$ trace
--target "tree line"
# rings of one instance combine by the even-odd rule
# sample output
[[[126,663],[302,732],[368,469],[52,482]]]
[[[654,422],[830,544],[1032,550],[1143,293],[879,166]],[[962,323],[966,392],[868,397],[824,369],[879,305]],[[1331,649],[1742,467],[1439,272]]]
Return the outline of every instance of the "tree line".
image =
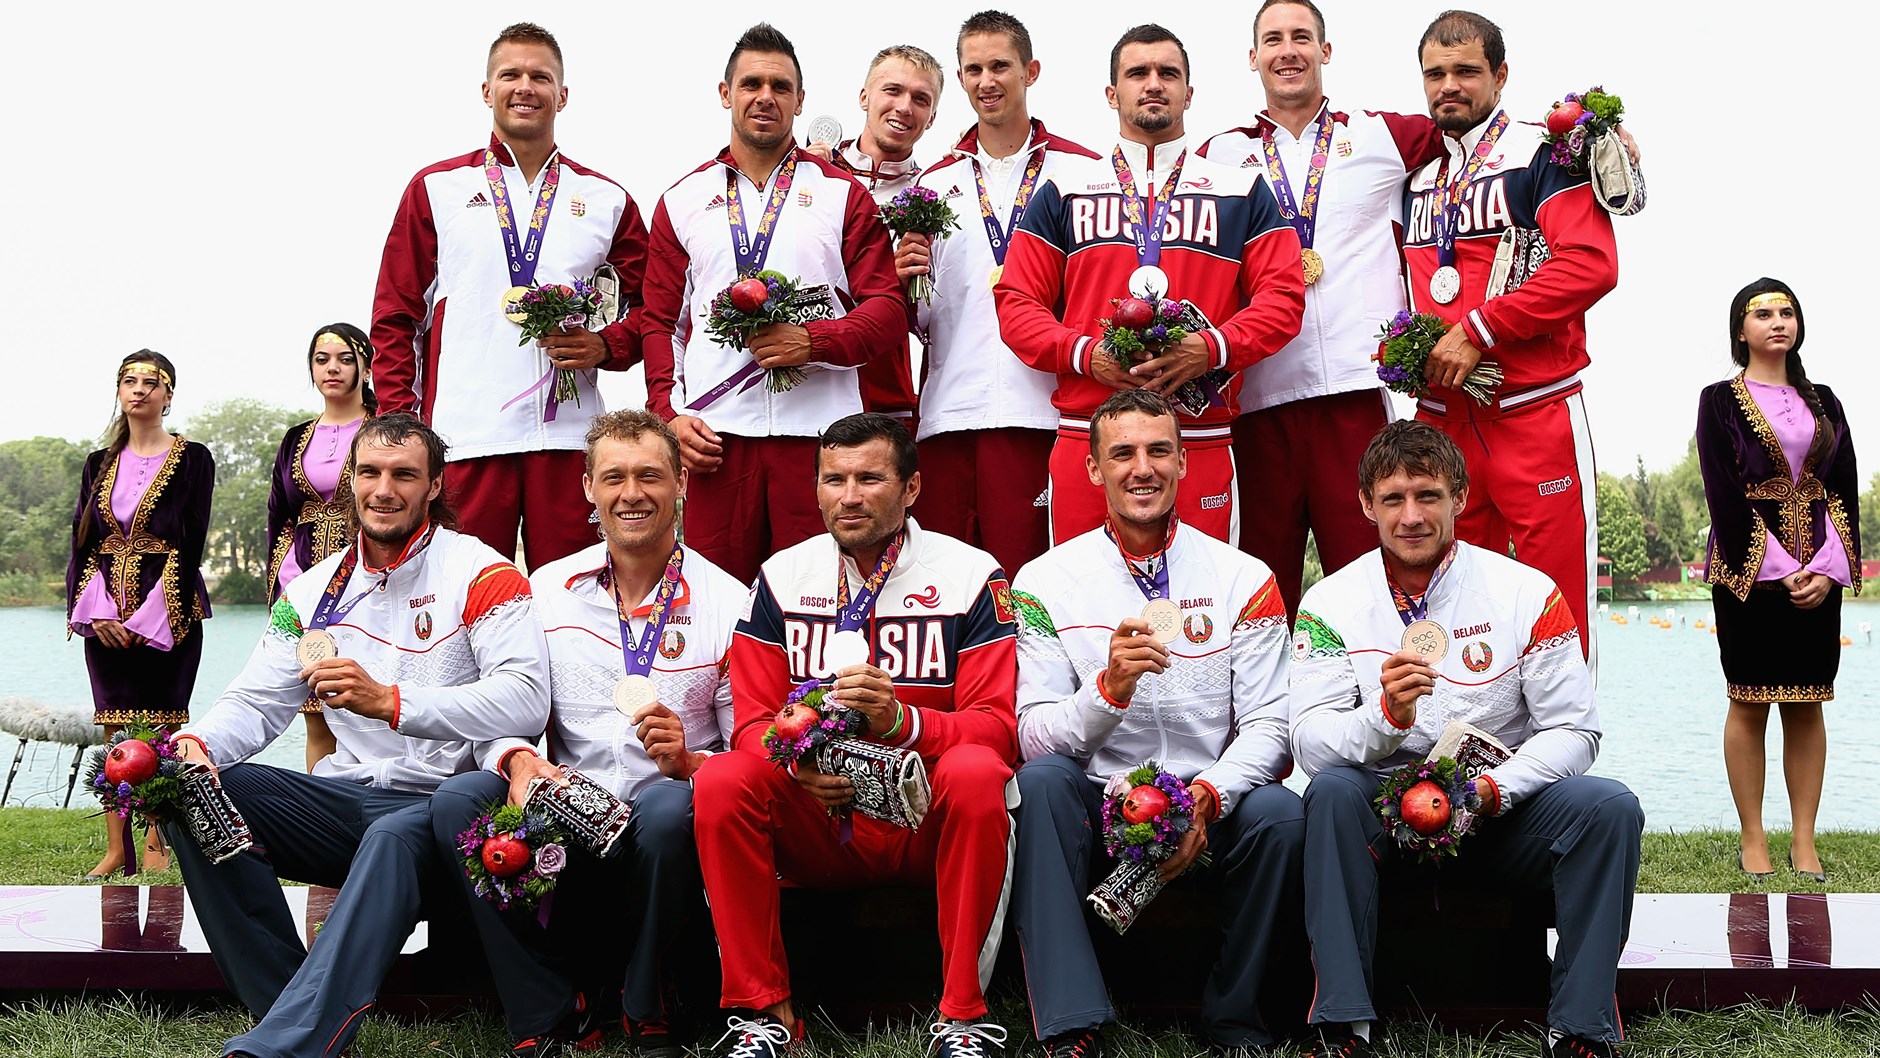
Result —
[[[214,403],[184,425],[182,434],[207,446],[216,458],[216,487],[205,570],[216,603],[264,603],[269,542],[266,533],[266,506],[275,452],[286,429],[312,415],[247,397]],[[41,437],[0,443],[0,605],[55,605],[63,603],[64,577],[78,482],[90,446],[61,438]],[[1600,552],[1611,559],[1614,582],[1629,584],[1648,572],[1703,559],[1709,525],[1694,439],[1682,461],[1667,471],[1647,471],[1641,457],[1628,477],[1600,472],[1595,485]],[[1860,499],[1862,558],[1880,558],[1880,472]]]

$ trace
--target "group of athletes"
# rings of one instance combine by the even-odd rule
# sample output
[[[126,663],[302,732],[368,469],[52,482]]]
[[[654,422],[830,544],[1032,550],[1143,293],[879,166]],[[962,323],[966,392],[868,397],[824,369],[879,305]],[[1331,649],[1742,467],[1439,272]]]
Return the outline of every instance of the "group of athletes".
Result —
[[[765,23],[738,38],[719,89],[731,142],[662,195],[647,224],[620,185],[560,154],[553,123],[567,100],[559,45],[540,26],[512,25],[491,46],[484,97],[495,117],[489,146],[423,169],[404,192],[383,257],[370,340],[380,408],[353,436],[349,479],[358,537],[287,584],[250,663],[209,712],[177,735],[184,756],[212,763],[266,853],[214,862],[176,833],[185,881],[224,976],[259,1021],[225,1053],[280,1058],[345,1050],[412,923],[452,907],[475,923],[519,1053],[540,1057],[599,1043],[596,990],[620,988],[623,1023],[639,1054],[680,1054],[668,957],[702,888],[719,949],[728,1022],[712,1053],[748,1058],[786,1054],[802,1041],[779,924],[779,886],[934,885],[944,980],[932,1050],[956,1058],[1003,1048],[984,993],[1008,927],[1022,949],[1034,1031],[1052,1058],[1093,1058],[1114,1018],[1083,897],[1103,874],[1101,792],[1111,776],[1153,759],[1186,783],[1200,820],[1159,873],[1171,883],[1211,851],[1225,934],[1213,965],[1193,969],[1207,1041],[1225,1054],[1275,1044],[1257,1005],[1287,933],[1305,927],[1317,981],[1307,1054],[1368,1054],[1379,859],[1393,854],[1372,805],[1385,774],[1426,754],[1452,720],[1483,728],[1516,752],[1478,780],[1486,819],[1462,855],[1472,875],[1555,890],[1559,929],[1545,1055],[1616,1054],[1614,975],[1630,916],[1643,815],[1623,785],[1585,775],[1599,744],[1585,630],[1593,528],[1591,450],[1579,397],[1585,311],[1617,281],[1612,225],[1583,178],[1549,163],[1541,131],[1499,108],[1507,71],[1499,29],[1468,11],[1438,15],[1418,43],[1428,117],[1333,109],[1321,82],[1332,48],[1309,0],[1265,0],[1250,55],[1268,104],[1251,126],[1190,143],[1187,51],[1160,25],[1123,33],[1109,64],[1118,140],[1093,151],[1047,131],[1025,105],[1040,68],[1024,25],[1000,11],[976,13],[959,30],[956,75],[979,120],[932,165],[913,160],[947,78],[932,55],[907,45],[883,49],[866,72],[858,137],[799,146],[804,79],[789,39]],[[483,810],[573,768],[633,805],[624,851],[606,860],[575,850],[545,918],[498,913],[463,877],[456,839]],[[815,678],[867,719],[869,739],[918,752],[931,778],[932,809],[916,830],[851,812],[848,779],[766,760],[762,737],[793,687]],[[518,350],[513,288],[591,276],[605,263],[619,275],[625,315],[597,331],[568,329]],[[809,323],[766,325],[740,350],[714,342],[705,324],[716,292],[763,268],[827,291]],[[1393,422],[1371,360],[1379,324],[1406,305],[1455,324],[1432,355],[1417,422]],[[1204,325],[1132,367],[1101,340],[1113,301],[1147,287],[1190,303]],[[307,775],[250,763],[312,697],[324,710],[335,748]],[[950,202],[964,225],[946,238],[890,237],[879,207],[915,183]],[[297,938],[278,878],[344,884],[316,944]],[[648,410],[601,413],[593,373],[645,364]],[[1489,277],[1508,231],[1538,246],[1520,283]],[[1463,397],[1459,383],[1487,355],[1506,377],[1492,405]],[[602,983],[582,954],[619,948],[625,975]],[[1308,530],[1329,574],[1300,599]],[[1226,377],[1213,403],[1170,402],[1191,381]],[[861,631],[867,661],[832,664],[831,641]],[[616,709],[621,681],[643,679],[657,700]],[[753,367],[802,371],[796,386],[775,391]],[[1410,649],[1409,625],[1435,626],[1440,649]],[[322,661],[297,649],[316,630],[338,648]],[[917,274],[932,280],[932,302],[911,304],[904,287]],[[1312,777],[1303,799],[1280,784],[1297,762]],[[556,400],[555,371],[572,371],[580,401]],[[909,333],[925,351],[915,389]]]

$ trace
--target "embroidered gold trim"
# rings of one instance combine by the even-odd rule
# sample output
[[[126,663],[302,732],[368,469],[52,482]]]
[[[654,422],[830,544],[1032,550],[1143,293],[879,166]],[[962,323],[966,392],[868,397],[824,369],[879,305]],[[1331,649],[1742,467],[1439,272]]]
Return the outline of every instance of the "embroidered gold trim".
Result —
[[[1733,700],[1751,703],[1824,702],[1834,700],[1834,689],[1832,685],[1793,685],[1753,686],[1728,683],[1727,694]]]
[[[290,472],[303,497],[299,511],[294,522],[286,527],[281,541],[277,541],[270,567],[270,587],[278,582],[279,573],[299,525],[311,525],[309,567],[348,546],[356,534],[356,517],[351,495],[353,464],[350,454],[343,464],[331,501],[323,498],[305,474],[305,455],[319,424],[317,419],[309,421],[290,460]]]
[[[1732,572],[1713,536],[1707,557],[1707,568],[1710,582],[1724,587],[1741,601],[1746,601],[1764,561],[1769,534],[1760,514],[1751,509],[1750,549],[1743,567],[1737,572]]]
[[[1861,560],[1853,545],[1848,516],[1840,498],[1831,494],[1826,496],[1827,516],[1839,535],[1842,548],[1845,554],[1850,575],[1850,591],[1857,596],[1861,589],[1862,581]]]
[[[94,711],[93,723],[116,725],[141,724],[153,726],[162,726],[187,723],[189,716],[187,710],[160,710],[111,709]]]
[[[97,508],[110,532],[88,560],[85,581],[95,571],[101,571],[100,555],[112,555],[108,592],[118,604],[120,620],[134,615],[143,601],[139,576],[144,555],[168,554],[159,580],[164,592],[166,614],[174,642],[180,642],[187,636],[192,618],[182,607],[176,548],[147,532],[146,525],[179,465],[187,441],[182,435],[174,435],[164,461],[146,488],[133,515],[128,533],[111,510],[111,497],[122,456],[122,449],[111,461],[99,486]],[[194,619],[201,619],[200,600],[192,608]]]

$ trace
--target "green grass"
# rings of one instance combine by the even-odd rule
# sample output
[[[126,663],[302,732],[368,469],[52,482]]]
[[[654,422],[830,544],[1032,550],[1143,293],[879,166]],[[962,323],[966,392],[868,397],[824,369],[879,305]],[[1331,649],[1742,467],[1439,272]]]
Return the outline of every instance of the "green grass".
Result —
[[[247,1014],[229,1003],[179,1009],[118,997],[98,996],[24,1002],[0,1007],[0,1055],[30,1058],[84,1058],[146,1055],[215,1058],[226,1040],[248,1028]],[[1794,1008],[1745,1007],[1699,1014],[1675,1012],[1632,1018],[1626,1055],[1674,1058],[1721,1058],[1806,1055],[1816,1058],[1874,1058],[1880,1055],[1880,1012],[1868,1009],[1821,1014]],[[67,884],[97,862],[105,848],[103,822],[84,810],[0,808],[0,885]],[[1754,883],[1735,868],[1736,835],[1728,830],[1645,834],[1639,892],[1823,891],[1823,887],[1784,870],[1766,883]],[[363,1026],[357,1053],[366,1058],[448,1058],[501,1055],[510,1045],[499,1019],[488,1012],[412,1023],[372,1017]],[[1534,1027],[1513,1025],[1494,1035],[1457,1034],[1432,1025],[1398,1021],[1389,1025],[1377,1051],[1384,1058],[1530,1058],[1539,1053]],[[855,1037],[813,1019],[813,1055],[862,1058],[917,1058],[926,1054],[928,1033],[918,1018]],[[1829,877],[1828,892],[1880,892],[1880,833],[1833,832],[1818,838]],[[1198,1039],[1178,1031],[1149,1031],[1124,1025],[1112,1027],[1105,1041],[1114,1058],[1189,1058],[1206,1052]],[[1013,1031],[1007,1055],[1036,1055],[1024,1010],[1010,999],[1000,1004],[996,1016]],[[632,1053],[616,1032],[599,1055],[604,1058]],[[1788,852],[1787,834],[1771,835],[1771,853],[1779,866]],[[136,879],[145,884],[177,884],[175,869]]]
[[[171,1058],[216,1058],[224,1042],[248,1028],[248,1018],[232,1008],[178,1011],[126,999],[65,999],[0,1007],[0,1050],[19,1058],[86,1058],[155,1055]],[[1826,1016],[1791,1007],[1741,1007],[1701,1014],[1672,1013],[1636,1018],[1629,1023],[1625,1053],[1632,1058],[1763,1058],[1794,1055],[1812,1058],[1872,1058],[1880,1053],[1880,1015],[1868,1008]],[[354,1051],[364,1058],[477,1058],[504,1054],[510,1043],[494,1015],[475,1014],[413,1024],[372,1017],[364,1023]],[[1519,1025],[1492,1036],[1462,1035],[1415,1023],[1391,1023],[1377,1043],[1381,1058],[1531,1058],[1539,1053],[1536,1031]],[[811,1055],[821,1058],[923,1058],[928,1036],[924,1025],[896,1025],[863,1036],[845,1035],[815,1023]],[[1113,1026],[1105,1041],[1114,1058],[1189,1058],[1207,1053],[1194,1038],[1175,1032],[1153,1034]],[[632,1051],[617,1032],[596,1056],[626,1058]],[[1005,1054],[1030,1056],[1041,1053],[1033,1041],[1013,1039]],[[713,1037],[708,1036],[693,1053],[706,1054]],[[1296,1054],[1293,1048],[1269,1051],[1273,1056]],[[1005,1021],[1016,1028],[1024,1023],[1016,1014]]]

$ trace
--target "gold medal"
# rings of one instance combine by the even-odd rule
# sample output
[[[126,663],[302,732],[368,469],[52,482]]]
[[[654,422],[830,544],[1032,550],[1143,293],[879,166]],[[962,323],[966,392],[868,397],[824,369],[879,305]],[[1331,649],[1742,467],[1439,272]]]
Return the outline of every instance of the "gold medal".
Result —
[[[1174,637],[1180,629],[1181,619],[1180,609],[1172,602],[1166,599],[1158,599],[1147,602],[1140,616],[1150,625],[1150,635],[1161,645],[1166,646]]]
[[[323,629],[309,629],[303,634],[296,647],[296,657],[303,669],[310,669],[319,662],[338,656],[336,641],[332,635]]]
[[[659,690],[651,678],[645,675],[627,675],[617,682],[613,695],[615,708],[630,719],[641,709],[659,700]]]
[[[1418,653],[1428,665],[1435,666],[1441,663],[1446,656],[1449,645],[1448,633],[1438,624],[1428,618],[1415,621],[1405,628],[1402,640],[1402,649]]]
[[[996,288],[999,281],[1002,276],[1003,269],[1003,265],[997,265],[989,272],[988,283],[989,288]]]
[[[527,320],[527,315],[519,306],[522,297],[528,293],[529,288],[521,286],[512,286],[505,291],[501,298],[501,307],[504,317],[512,322],[520,324]]]
[[[1301,257],[1304,281],[1307,286],[1314,285],[1322,277],[1324,270],[1324,264],[1321,256],[1313,248],[1307,247],[1302,249]]]

